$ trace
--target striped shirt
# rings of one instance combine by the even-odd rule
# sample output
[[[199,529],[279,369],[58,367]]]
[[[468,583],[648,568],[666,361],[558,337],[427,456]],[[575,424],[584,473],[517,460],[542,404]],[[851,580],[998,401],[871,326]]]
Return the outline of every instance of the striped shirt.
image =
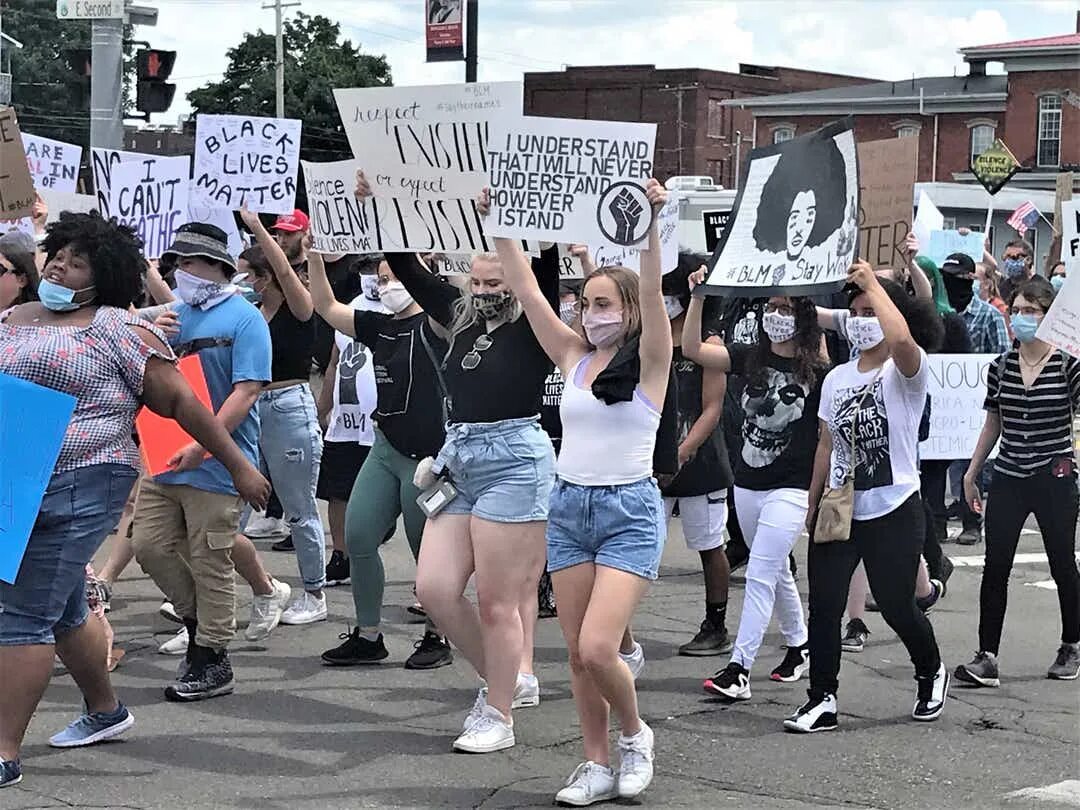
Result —
[[[1046,469],[1054,458],[1073,455],[1072,438],[1072,415],[1080,405],[1080,361],[1058,350],[1053,353],[1029,389],[1025,389],[1021,373],[1018,348],[1013,348],[993,361],[988,368],[985,410],[999,414],[1001,422],[1001,444],[994,468],[996,472],[1015,477],[1030,477]]]

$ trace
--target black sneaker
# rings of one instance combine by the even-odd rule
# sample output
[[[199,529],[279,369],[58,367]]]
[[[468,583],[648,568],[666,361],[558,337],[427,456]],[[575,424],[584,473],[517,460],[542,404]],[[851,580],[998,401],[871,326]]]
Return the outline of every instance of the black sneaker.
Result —
[[[791,572],[793,578],[796,582],[799,581],[798,567],[794,553],[789,554],[789,568]]]
[[[947,555],[942,554],[939,570],[930,572],[930,576],[941,584],[942,590],[940,597],[945,598],[947,591],[947,583],[954,570],[954,565]]]
[[[784,660],[770,673],[770,679],[777,682],[791,683],[799,680],[809,669],[809,654],[808,643],[798,647],[788,647]]]
[[[981,541],[982,537],[981,529],[978,527],[973,527],[969,528],[964,528],[956,538],[956,543],[963,545],[975,545]]]
[[[941,597],[944,592],[944,586],[939,580],[930,579],[931,593],[924,597],[916,597],[916,605],[924,614],[929,612],[934,607]]]
[[[189,702],[207,699],[232,693],[234,689],[234,680],[232,668],[226,650],[216,651],[209,648],[194,645],[191,661],[186,671],[172,684],[165,688],[165,696],[168,700],[176,702]]]
[[[821,731],[835,730],[838,726],[836,697],[832,694],[828,694],[821,697],[812,697],[792,715],[783,722],[785,730],[795,733],[813,733]]]
[[[1055,660],[1048,670],[1047,677],[1054,680],[1076,680],[1080,674],[1080,644],[1074,643],[1062,643],[1057,652]]]
[[[949,673],[943,664],[941,664],[936,675],[928,677],[916,677],[918,685],[916,702],[912,712],[913,720],[927,722],[935,720],[941,715],[947,696],[950,679]]]
[[[1000,687],[998,664],[996,657],[993,653],[978,651],[971,663],[957,666],[954,675],[959,681],[975,686],[986,687]]]
[[[749,559],[749,549],[744,545],[737,545],[730,543],[725,547],[724,552],[728,559],[730,571],[732,572],[746,565]]]
[[[337,647],[324,652],[321,657],[324,664],[331,666],[349,666],[376,663],[388,657],[389,653],[385,646],[382,634],[373,642],[361,637],[359,627],[355,627],[351,632],[338,636],[344,642]]]
[[[326,565],[325,574],[326,586],[330,587],[350,584],[350,561],[341,550],[333,550],[330,559]]]
[[[751,698],[751,692],[749,684],[749,672],[739,664],[733,661],[728,664],[724,669],[720,670],[711,677],[705,680],[703,686],[707,692],[714,693],[733,700],[747,700]]]
[[[291,535],[290,535],[270,546],[273,551],[284,552],[290,552],[295,551],[295,549]]]
[[[849,621],[846,627],[844,636],[841,640],[841,647],[843,652],[862,652],[864,648],[866,640],[871,633],[865,624],[861,619],[856,618]]]
[[[442,636],[427,630],[421,640],[415,643],[415,650],[405,662],[404,668],[414,670],[427,670],[434,669],[451,664],[454,660],[450,646]]]
[[[709,656],[729,653],[733,649],[733,644],[725,627],[717,627],[707,618],[701,623],[699,631],[691,640],[678,648],[678,654],[686,656]]]

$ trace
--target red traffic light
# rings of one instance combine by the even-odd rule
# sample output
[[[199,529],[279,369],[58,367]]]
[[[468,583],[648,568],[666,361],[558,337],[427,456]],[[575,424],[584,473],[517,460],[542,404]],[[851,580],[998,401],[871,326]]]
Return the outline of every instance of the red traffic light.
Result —
[[[173,69],[176,58],[176,52],[155,49],[140,50],[136,53],[137,75],[139,81],[164,81],[168,79]]]

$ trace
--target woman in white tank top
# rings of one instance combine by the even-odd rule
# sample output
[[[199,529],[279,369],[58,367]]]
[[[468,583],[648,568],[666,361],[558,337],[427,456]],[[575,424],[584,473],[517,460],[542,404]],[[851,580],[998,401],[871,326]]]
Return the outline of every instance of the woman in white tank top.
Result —
[[[551,497],[547,530],[548,564],[559,608],[558,617],[569,648],[573,689],[584,739],[585,757],[555,799],[578,806],[641,793],[652,779],[653,733],[639,716],[633,676],[618,654],[619,642],[651,580],[656,578],[666,533],[662,500],[652,473],[652,456],[667,387],[672,353],[671,333],[662,295],[659,239],[654,221],[641,254],[641,278],[621,267],[600,268],[587,277],[580,297],[584,338],[560,320],[540,291],[527,259],[514,239],[495,239],[506,281],[522,305],[538,340],[566,379],[561,407],[563,434],[557,481]],[[622,729],[618,744],[622,761],[617,773],[610,766],[608,735],[609,705]],[[658,182],[649,179],[646,191],[654,212],[666,202],[667,193]],[[484,213],[488,203],[486,190],[479,203]]]

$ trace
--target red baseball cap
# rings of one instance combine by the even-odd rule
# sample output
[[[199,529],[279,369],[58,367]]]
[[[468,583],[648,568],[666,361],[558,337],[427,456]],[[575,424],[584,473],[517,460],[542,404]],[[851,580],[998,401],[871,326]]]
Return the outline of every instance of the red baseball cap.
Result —
[[[275,223],[272,227],[274,229],[287,232],[293,232],[308,231],[310,222],[309,217],[303,211],[296,209],[290,214],[279,215]]]

